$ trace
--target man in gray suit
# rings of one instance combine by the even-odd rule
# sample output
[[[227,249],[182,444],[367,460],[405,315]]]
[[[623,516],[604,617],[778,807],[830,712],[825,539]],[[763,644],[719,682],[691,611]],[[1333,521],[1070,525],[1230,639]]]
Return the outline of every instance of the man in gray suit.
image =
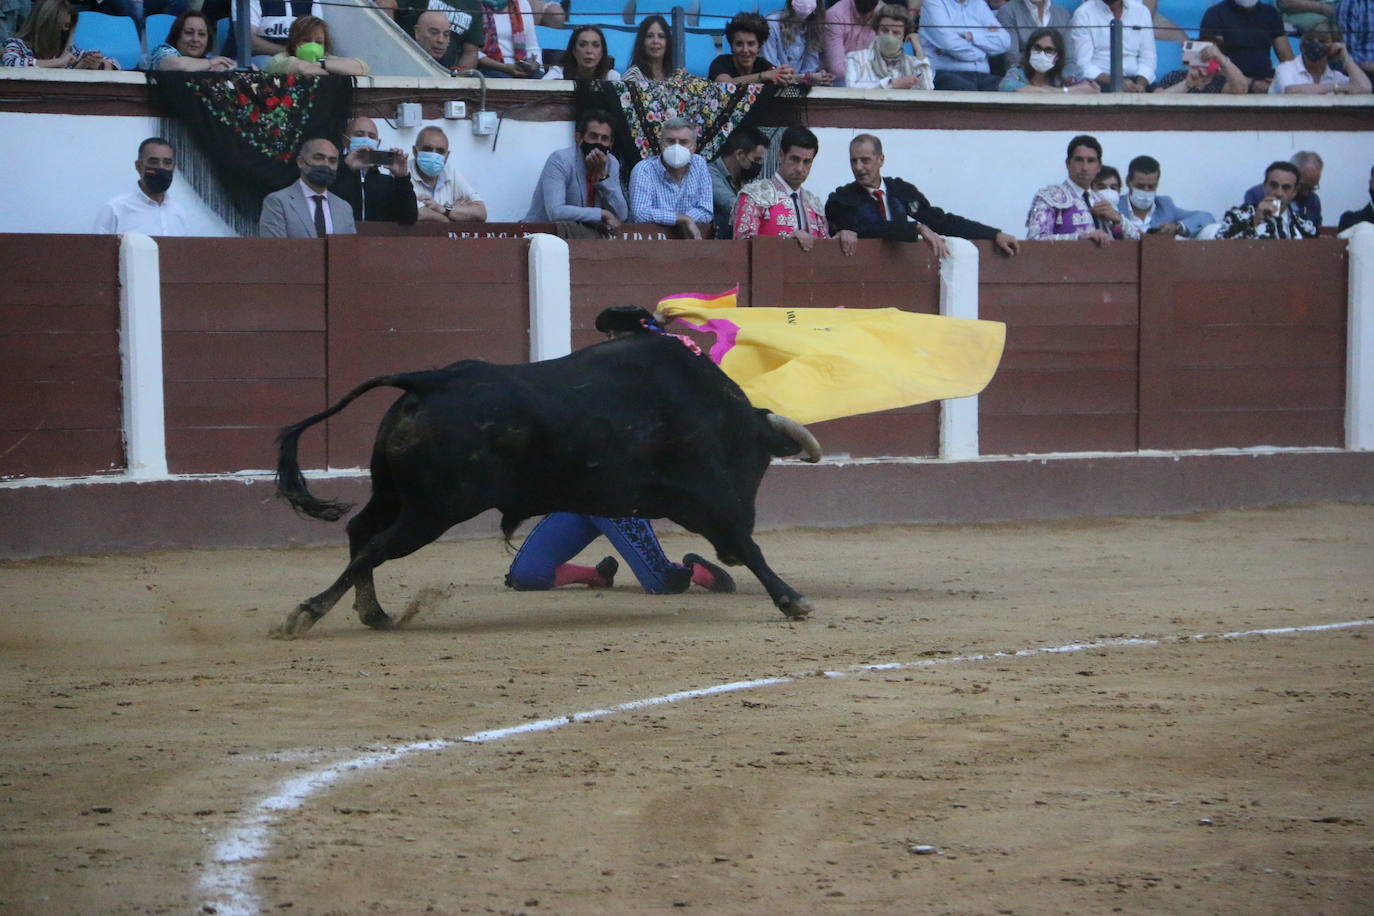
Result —
[[[530,207],[524,218],[526,222],[560,222],[581,224],[589,233],[610,234],[628,217],[628,205],[620,184],[620,165],[611,151],[614,137],[611,116],[600,109],[588,109],[578,120],[574,136],[575,145],[555,152],[548,157],[533,195]]]
[[[351,205],[327,190],[336,178],[339,159],[338,149],[328,139],[311,139],[303,144],[296,160],[301,176],[299,181],[266,197],[263,202],[260,218],[259,234],[263,237],[284,238],[306,238],[323,237],[329,234],[356,234],[356,229]]]
[[[996,10],[996,16],[1001,25],[1006,28],[1012,40],[1012,46],[1008,52],[991,59],[993,72],[1004,73],[1013,66],[1021,63],[1025,43],[1037,28],[1050,28],[1058,30],[1067,48],[1069,41],[1070,11],[1049,0],[1010,0]]]

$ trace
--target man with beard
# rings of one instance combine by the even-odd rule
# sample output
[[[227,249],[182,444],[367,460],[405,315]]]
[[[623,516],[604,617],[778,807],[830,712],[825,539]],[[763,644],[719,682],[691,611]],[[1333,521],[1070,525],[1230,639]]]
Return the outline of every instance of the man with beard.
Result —
[[[745,124],[729,135],[721,154],[707,165],[711,177],[715,233],[716,239],[730,239],[733,235],[731,218],[738,195],[743,186],[758,177],[768,150],[767,141],[758,129]]]
[[[175,171],[174,150],[167,141],[159,137],[151,137],[141,142],[135,164],[139,179],[136,190],[115,198],[104,204],[98,213],[93,231],[102,234],[136,232],[156,236],[183,236],[188,234],[185,213],[175,198],[168,193]]]
[[[302,145],[296,161],[301,177],[297,182],[266,197],[262,206],[259,228],[259,236],[277,238],[312,238],[335,234],[356,234],[356,228],[351,206],[345,200],[328,190],[336,179],[339,156],[337,147],[328,139],[311,139]]]
[[[604,235],[615,231],[628,217],[628,205],[620,184],[620,165],[611,151],[614,140],[611,114],[599,109],[589,109],[577,120],[573,146],[555,151],[546,160],[524,221],[529,222],[557,222],[581,225],[588,233]]]

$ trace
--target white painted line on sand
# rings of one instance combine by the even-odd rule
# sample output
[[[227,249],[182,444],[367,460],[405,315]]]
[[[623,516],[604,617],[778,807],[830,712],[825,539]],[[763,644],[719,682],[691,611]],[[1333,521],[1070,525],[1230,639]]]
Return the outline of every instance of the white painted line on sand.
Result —
[[[253,888],[255,866],[266,854],[279,813],[297,809],[347,775],[378,768],[420,752],[445,750],[464,743],[487,743],[526,734],[547,731],[573,724],[686,700],[796,682],[807,677],[802,674],[732,682],[626,702],[621,704],[479,732],[454,739],[435,739],[406,744],[328,765],[287,779],[218,836],[199,880],[204,910],[226,916],[258,916],[262,906]],[[843,678],[854,674],[925,668],[973,662],[1126,647],[1144,647],[1175,643],[1301,634],[1374,625],[1374,618],[1344,622],[1164,638],[1114,638],[1094,642],[899,662],[852,666],[844,670],[820,672],[824,678]]]

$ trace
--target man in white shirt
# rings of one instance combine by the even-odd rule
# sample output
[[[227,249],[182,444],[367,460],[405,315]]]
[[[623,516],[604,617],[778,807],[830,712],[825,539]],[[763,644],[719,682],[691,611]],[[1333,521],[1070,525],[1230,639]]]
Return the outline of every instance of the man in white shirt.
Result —
[[[184,210],[168,192],[175,172],[174,150],[167,141],[159,137],[151,137],[141,142],[135,166],[140,177],[136,190],[113,199],[103,205],[97,215],[93,232],[101,234],[135,232],[155,236],[184,236],[189,234]]]
[[[448,138],[440,128],[428,125],[418,133],[414,149],[414,166],[411,175],[418,207],[418,220],[446,222],[474,221],[483,222],[487,220],[487,211],[484,203],[476,191],[451,163]]]
[[[1109,27],[1113,19],[1120,19],[1123,25],[1122,50],[1122,91],[1135,93],[1144,92],[1156,77],[1156,51],[1152,15],[1148,7],[1137,0],[1086,0],[1071,16],[1070,38],[1074,67],[1080,77],[1096,81],[1102,89],[1110,89],[1111,31]]]
[[[1302,34],[1299,58],[1280,62],[1275,69],[1275,77],[1268,90],[1270,94],[1368,94],[1372,91],[1370,78],[1351,57],[1334,26],[1323,21]]]

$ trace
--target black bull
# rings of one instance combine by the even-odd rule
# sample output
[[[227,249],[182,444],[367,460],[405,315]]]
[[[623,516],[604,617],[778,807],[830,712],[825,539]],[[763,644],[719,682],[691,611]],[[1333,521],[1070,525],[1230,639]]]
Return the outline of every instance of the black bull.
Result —
[[[278,491],[299,513],[335,521],[351,507],[312,496],[298,465],[297,446],[303,430],[338,413],[364,392],[386,385],[404,390],[380,423],[371,458],[372,498],[349,523],[350,562],[330,588],[295,607],[279,632],[283,635],[303,634],[353,587],[358,615],[367,626],[383,629],[396,625],[376,598],[372,569],[388,560],[405,556],[434,541],[454,525],[495,507],[507,540],[523,520],[557,511],[612,517],[667,518],[710,541],[722,563],[747,566],[786,616],[805,617],[811,604],[770,569],[753,538],[756,493],[771,459],[804,451],[812,462],[821,456],[816,440],[797,423],[751,405],[742,390],[708,359],[668,334],[636,333],[609,340],[558,359],[508,367],[468,360],[440,369],[377,377],[360,385],[328,409],[282,430],[279,442]]]

